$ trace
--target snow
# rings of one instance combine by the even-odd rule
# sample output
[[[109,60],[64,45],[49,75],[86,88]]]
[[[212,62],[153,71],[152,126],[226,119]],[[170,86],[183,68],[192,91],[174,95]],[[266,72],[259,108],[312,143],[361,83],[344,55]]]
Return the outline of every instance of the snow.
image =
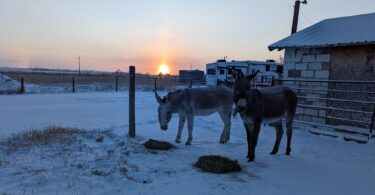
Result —
[[[373,44],[375,41],[375,33],[373,33],[375,30],[375,13],[370,13],[366,14],[362,14],[358,15],[334,18],[324,20],[276,42],[268,46],[270,50],[277,49],[281,49],[289,47],[335,47],[339,46],[362,45]]]
[[[20,88],[20,83],[17,81],[11,79],[7,76],[0,74],[0,94],[4,92],[6,93],[11,92],[15,92],[19,90]]]
[[[5,138],[15,133],[38,128],[43,128],[51,125],[101,130],[92,132],[93,137],[104,134],[104,143],[97,142],[92,138],[78,137],[81,141],[59,149],[58,145],[35,147],[27,151],[20,151],[8,154],[0,149],[0,193],[23,194],[282,194],[290,195],[311,194],[373,194],[375,187],[373,183],[375,176],[375,157],[374,142],[367,144],[359,144],[329,137],[313,135],[307,132],[313,127],[296,125],[293,135],[291,156],[284,156],[286,140],[284,135],[279,153],[273,156],[269,155],[275,140],[275,130],[267,125],[262,127],[257,149],[255,162],[249,164],[246,160],[247,147],[244,129],[240,117],[232,120],[231,141],[226,144],[218,144],[223,125],[217,114],[206,117],[196,117],[192,145],[176,144],[177,148],[170,151],[148,151],[141,145],[150,138],[173,142],[177,133],[178,118],[175,114],[170,122],[169,131],[160,131],[157,117],[157,105],[153,92],[136,92],[136,118],[137,138],[130,138],[126,136],[128,125],[128,94],[123,92],[117,93],[43,94],[11,95],[0,96],[0,133]],[[244,170],[238,173],[220,174],[204,173],[192,166],[200,156],[212,154],[222,155],[239,161]],[[187,131],[185,126],[182,139],[187,140]],[[104,173],[101,177],[92,173],[96,170]],[[122,167],[126,167],[126,174],[121,173]],[[107,134],[103,130],[107,130],[111,133]]]

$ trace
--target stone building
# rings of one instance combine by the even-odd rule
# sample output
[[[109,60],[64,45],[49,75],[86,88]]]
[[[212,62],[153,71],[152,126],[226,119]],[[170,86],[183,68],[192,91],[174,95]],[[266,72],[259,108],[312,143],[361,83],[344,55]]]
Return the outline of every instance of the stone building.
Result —
[[[284,83],[295,88],[299,88],[299,96],[311,98],[300,98],[300,105],[298,111],[300,120],[306,120],[319,123],[340,124],[346,124],[344,119],[361,120],[367,120],[368,115],[364,116],[360,113],[348,113],[335,110],[319,109],[320,108],[329,106],[343,109],[368,110],[372,111],[373,108],[368,105],[355,105],[343,102],[328,101],[324,101],[324,98],[349,99],[356,99],[368,101],[375,101],[374,97],[364,94],[356,94],[334,93],[329,91],[336,90],[375,90],[372,86],[343,83],[321,82],[310,82],[313,80],[342,80],[365,81],[375,81],[375,13],[329,19],[324,20],[270,45],[269,50],[278,50],[285,49],[284,66],[284,78],[291,80],[299,80],[299,82],[293,81],[287,81]],[[307,79],[309,82],[302,82]],[[342,120],[334,120],[338,118]]]

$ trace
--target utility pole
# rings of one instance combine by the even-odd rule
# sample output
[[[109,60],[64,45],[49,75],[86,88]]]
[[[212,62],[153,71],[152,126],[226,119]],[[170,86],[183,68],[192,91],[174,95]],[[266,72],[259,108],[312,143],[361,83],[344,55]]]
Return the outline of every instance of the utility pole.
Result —
[[[301,2],[300,0],[296,0],[295,2],[294,9],[293,22],[292,27],[291,34],[293,34],[297,32],[298,19],[299,15],[300,4],[302,3],[303,4],[307,4],[307,1],[305,0]]]
[[[80,75],[80,56],[78,56],[78,69],[79,73],[78,71],[79,74],[77,75]]]

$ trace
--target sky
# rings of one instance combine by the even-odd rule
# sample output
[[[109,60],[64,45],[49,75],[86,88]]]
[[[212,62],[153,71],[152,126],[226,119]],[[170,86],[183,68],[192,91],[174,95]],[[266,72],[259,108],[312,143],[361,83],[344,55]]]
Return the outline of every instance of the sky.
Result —
[[[272,59],[279,60],[284,51],[268,51],[268,45],[290,35],[293,13],[294,0],[142,0],[0,0],[0,67],[48,68],[71,69],[78,69],[78,55],[81,59],[81,69],[87,70],[122,71],[127,71],[129,65],[135,65],[137,72],[154,74],[158,72],[158,67],[162,64],[168,65],[172,74],[177,74],[179,69],[205,69],[205,64],[215,61],[226,56],[228,60],[261,60]],[[308,4],[301,7],[298,29],[300,30],[320,21],[329,18],[375,12],[375,0],[308,0]]]

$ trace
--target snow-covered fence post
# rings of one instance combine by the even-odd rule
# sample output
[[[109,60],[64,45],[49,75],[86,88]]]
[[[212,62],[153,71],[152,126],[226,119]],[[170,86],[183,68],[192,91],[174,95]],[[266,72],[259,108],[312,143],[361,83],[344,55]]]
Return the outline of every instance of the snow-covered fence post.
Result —
[[[20,93],[23,94],[25,90],[24,85],[24,79],[25,78],[21,77],[21,86]]]
[[[75,78],[73,76],[72,81],[72,93],[75,93]]]
[[[129,66],[129,130],[128,135],[131,137],[135,137],[135,66]]]

